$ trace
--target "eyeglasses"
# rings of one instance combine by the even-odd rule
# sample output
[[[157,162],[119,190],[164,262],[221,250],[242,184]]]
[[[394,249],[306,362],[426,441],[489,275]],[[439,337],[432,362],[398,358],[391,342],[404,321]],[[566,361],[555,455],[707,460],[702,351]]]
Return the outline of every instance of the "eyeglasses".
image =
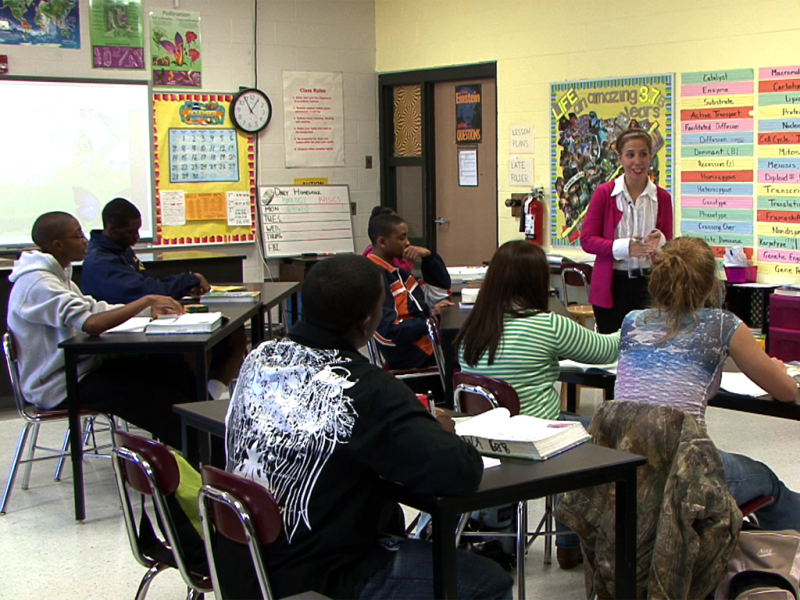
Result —
[[[84,232],[82,230],[79,235],[63,236],[62,238],[58,238],[63,240],[66,239],[84,239],[84,240],[88,239]]]

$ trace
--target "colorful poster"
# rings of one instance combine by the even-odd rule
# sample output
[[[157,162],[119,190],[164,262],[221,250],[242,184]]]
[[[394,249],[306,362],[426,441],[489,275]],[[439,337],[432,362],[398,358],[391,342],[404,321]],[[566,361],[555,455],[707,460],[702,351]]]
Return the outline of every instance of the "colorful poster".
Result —
[[[157,93],[154,97],[153,114],[155,149],[156,208],[156,245],[210,244],[254,241],[256,216],[254,138],[236,130],[230,118],[230,104],[233,94]],[[247,208],[250,212],[249,216],[242,214]]]
[[[131,69],[144,70],[143,12],[140,0],[90,0],[90,36],[94,68],[117,69]]]
[[[557,83],[551,85],[551,162],[552,192],[551,217],[553,246],[575,246],[579,244],[580,233],[590,200],[596,187],[619,176],[622,170],[615,145],[616,136],[629,127],[639,127],[651,133],[654,144],[654,154],[650,171],[651,181],[672,192],[672,121],[673,115],[672,74]]]
[[[482,139],[482,116],[481,105],[482,84],[470,84],[468,85],[455,85],[456,120],[456,143],[480,143]]]
[[[682,234],[703,237],[720,259],[729,246],[742,246],[750,258],[754,245],[753,227],[754,107],[754,72],[751,68],[730,70],[683,73],[681,82],[681,141],[680,228]]]
[[[299,72],[283,71],[285,154],[286,167],[332,167],[345,166],[343,94],[342,73],[332,72]]]
[[[759,264],[759,275],[780,277],[780,281],[800,283],[800,66],[759,69],[758,154],[757,187],[757,256]]]
[[[159,87],[201,87],[201,57],[200,14],[194,12],[170,10],[163,10],[150,12],[152,70],[153,74],[153,85]]]
[[[0,44],[15,45],[45,45],[56,46],[67,49],[80,49],[79,0],[3,0],[0,4]]]

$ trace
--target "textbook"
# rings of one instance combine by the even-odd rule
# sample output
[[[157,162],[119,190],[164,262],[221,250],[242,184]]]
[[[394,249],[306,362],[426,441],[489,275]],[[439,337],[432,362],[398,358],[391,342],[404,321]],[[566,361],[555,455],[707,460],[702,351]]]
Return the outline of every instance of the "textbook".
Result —
[[[220,292],[212,291],[200,297],[199,300],[202,303],[214,303],[219,302],[232,303],[249,302],[251,303],[260,301],[261,295],[261,291],[234,291]]]
[[[224,286],[218,285],[210,285],[210,293],[225,292],[232,292],[245,291],[246,289],[243,285],[228,285]]]
[[[555,421],[520,415],[511,417],[507,408],[497,408],[471,418],[457,422],[455,428],[458,435],[482,454],[494,456],[519,458],[535,460],[544,460],[585,442],[591,437],[581,423],[568,421]]]
[[[145,328],[145,333],[157,335],[178,334],[210,333],[222,326],[223,316],[221,312],[210,312],[208,313],[190,313],[181,315],[176,317],[172,316],[161,317],[150,322]]]

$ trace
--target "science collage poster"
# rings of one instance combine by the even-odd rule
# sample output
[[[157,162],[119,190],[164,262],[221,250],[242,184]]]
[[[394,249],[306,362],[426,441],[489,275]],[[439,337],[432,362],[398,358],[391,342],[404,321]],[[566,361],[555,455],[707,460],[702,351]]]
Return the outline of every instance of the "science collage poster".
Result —
[[[150,42],[153,78],[153,85],[157,87],[171,87],[200,88],[202,84],[202,57],[200,28],[201,20],[199,13],[173,10],[161,10],[150,12]]]
[[[554,83],[551,87],[551,178],[552,192],[551,215],[552,246],[577,246],[586,213],[594,191],[599,185],[613,180],[623,172],[615,144],[617,136],[630,127],[638,127],[650,132],[654,143],[654,155],[650,171],[650,180],[672,193],[673,78],[671,74],[611,79],[588,80]]]
[[[90,0],[90,36],[92,51],[93,69],[112,69],[141,70],[145,69],[144,56],[143,14],[141,0]]]

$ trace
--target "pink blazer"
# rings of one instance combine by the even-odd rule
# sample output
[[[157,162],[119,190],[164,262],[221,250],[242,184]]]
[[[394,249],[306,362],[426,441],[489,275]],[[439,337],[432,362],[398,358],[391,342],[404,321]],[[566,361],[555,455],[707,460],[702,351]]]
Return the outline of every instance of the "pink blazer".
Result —
[[[615,199],[611,196],[614,186],[614,180],[601,185],[595,190],[585,217],[580,239],[581,248],[586,252],[597,255],[592,275],[589,299],[590,304],[605,308],[613,308],[612,290],[611,290],[614,260],[612,250],[616,229],[622,217],[621,211],[617,208]],[[673,217],[671,195],[665,190],[657,186],[657,213],[655,227],[661,231],[668,241],[673,238]]]

